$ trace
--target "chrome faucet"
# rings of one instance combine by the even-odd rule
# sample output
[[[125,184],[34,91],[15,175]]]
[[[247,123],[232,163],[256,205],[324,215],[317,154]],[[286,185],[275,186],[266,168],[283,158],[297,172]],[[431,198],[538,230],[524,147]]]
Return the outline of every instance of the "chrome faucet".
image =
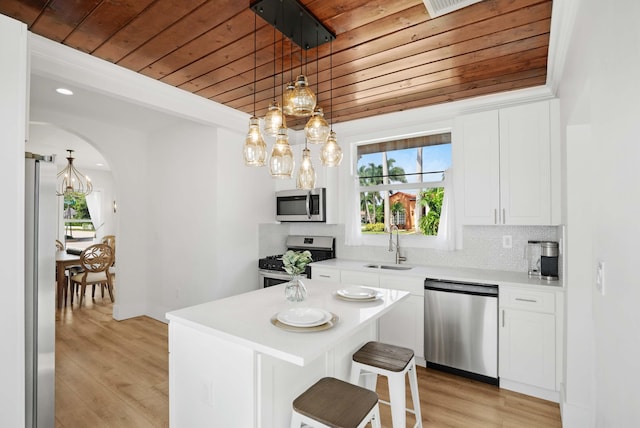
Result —
[[[406,261],[406,257],[402,256],[400,252],[399,237],[399,230],[396,224],[390,226],[389,237],[389,245],[388,252],[396,252],[395,263],[399,265],[402,261]],[[393,233],[394,229],[396,232],[396,243],[393,242]]]

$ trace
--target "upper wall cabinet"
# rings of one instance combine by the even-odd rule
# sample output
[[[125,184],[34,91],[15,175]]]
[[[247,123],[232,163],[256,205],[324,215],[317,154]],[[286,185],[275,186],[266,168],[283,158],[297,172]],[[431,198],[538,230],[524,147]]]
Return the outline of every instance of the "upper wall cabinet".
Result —
[[[552,189],[552,181],[556,176],[551,169],[559,164],[552,162],[552,131],[549,100],[531,104],[456,117],[453,139],[453,151],[455,171],[455,184],[458,218],[461,224],[476,225],[506,224],[511,225],[550,225],[558,222],[552,210],[552,201],[556,193]]]

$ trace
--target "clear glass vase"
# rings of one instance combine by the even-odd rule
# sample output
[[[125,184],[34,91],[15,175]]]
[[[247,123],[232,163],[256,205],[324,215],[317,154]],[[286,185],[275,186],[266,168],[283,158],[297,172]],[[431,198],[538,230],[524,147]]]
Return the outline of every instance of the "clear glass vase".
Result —
[[[306,299],[307,291],[305,286],[301,280],[301,277],[298,275],[294,275],[291,281],[287,282],[285,285],[285,297],[288,301],[293,302],[301,302]]]

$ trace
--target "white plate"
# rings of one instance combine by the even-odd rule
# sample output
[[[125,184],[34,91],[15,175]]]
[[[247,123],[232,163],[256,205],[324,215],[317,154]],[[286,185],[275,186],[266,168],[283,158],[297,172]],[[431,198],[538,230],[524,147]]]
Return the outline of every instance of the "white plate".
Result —
[[[340,289],[336,291],[339,296],[350,299],[370,299],[376,297],[376,291],[372,289],[363,287],[348,287],[350,288]]]
[[[284,324],[297,327],[314,327],[325,323],[332,318],[331,313],[321,309],[304,307],[306,308],[292,308],[282,311],[277,314],[277,320]]]

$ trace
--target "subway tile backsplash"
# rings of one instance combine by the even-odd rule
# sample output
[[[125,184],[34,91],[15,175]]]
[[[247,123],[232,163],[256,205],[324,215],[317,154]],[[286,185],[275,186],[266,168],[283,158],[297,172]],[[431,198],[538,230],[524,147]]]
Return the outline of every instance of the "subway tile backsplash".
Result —
[[[478,268],[522,272],[526,272],[528,267],[524,252],[528,240],[547,240],[560,242],[562,237],[562,226],[463,226],[463,250],[449,251],[409,247],[400,240],[402,255],[407,257],[406,264]],[[287,234],[336,236],[336,255],[344,259],[389,262],[394,262],[393,255],[388,252],[387,246],[344,246],[344,225],[300,224],[263,224],[259,226],[260,240],[260,258],[283,251]],[[503,248],[503,238],[506,234],[511,236],[512,248]],[[562,244],[559,265],[562,266]]]

